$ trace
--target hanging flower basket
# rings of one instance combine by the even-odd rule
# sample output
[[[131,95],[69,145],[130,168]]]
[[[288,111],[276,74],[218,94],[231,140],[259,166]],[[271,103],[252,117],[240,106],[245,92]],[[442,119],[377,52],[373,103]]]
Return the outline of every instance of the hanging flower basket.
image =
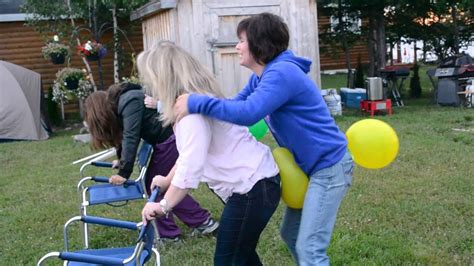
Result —
[[[73,91],[77,90],[79,84],[79,80],[81,80],[74,77],[69,77],[64,79],[64,85],[68,90]]]
[[[51,53],[50,56],[51,62],[54,64],[63,64],[65,61],[65,56],[64,54],[56,53]]]
[[[86,75],[85,70],[81,70],[76,68],[63,68],[56,73],[56,78],[53,84],[53,101],[66,103],[74,100],[78,98],[83,101],[93,90],[93,87]]]
[[[66,45],[59,42],[59,38],[56,34],[53,39],[53,41],[49,42],[44,46],[42,48],[42,52],[45,59],[50,59],[53,64],[63,64],[65,61],[66,56],[68,56],[69,52],[69,47]]]
[[[96,61],[102,58],[106,55],[107,51],[107,50],[102,44],[95,41],[88,41],[82,45],[77,45],[78,54],[82,56],[85,56],[88,61]]]

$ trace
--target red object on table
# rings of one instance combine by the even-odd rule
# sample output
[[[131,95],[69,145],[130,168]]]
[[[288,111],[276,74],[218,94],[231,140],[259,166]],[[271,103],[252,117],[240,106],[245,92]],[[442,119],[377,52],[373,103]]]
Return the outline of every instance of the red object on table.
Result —
[[[371,116],[375,116],[375,111],[379,111],[382,110],[387,111],[390,116],[392,113],[392,104],[391,99],[387,99],[385,100],[379,100],[375,101],[363,100],[360,103],[360,107],[362,111],[370,112]]]

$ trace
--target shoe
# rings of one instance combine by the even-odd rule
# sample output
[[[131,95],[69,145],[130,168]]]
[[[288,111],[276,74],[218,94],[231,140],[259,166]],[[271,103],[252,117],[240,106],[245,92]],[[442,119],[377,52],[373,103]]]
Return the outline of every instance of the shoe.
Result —
[[[197,227],[191,232],[191,236],[200,235],[207,235],[211,234],[216,231],[216,230],[219,226],[219,222],[215,221],[210,216],[204,223]]]

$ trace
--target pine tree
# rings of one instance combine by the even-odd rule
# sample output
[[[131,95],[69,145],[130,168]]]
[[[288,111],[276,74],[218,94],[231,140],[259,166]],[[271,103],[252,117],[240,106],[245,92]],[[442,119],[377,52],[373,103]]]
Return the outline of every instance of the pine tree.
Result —
[[[58,104],[54,101],[53,100],[53,91],[52,87],[50,88],[49,88],[47,96],[47,112],[49,121],[55,126],[60,126],[62,122],[62,119],[59,112],[58,108]]]
[[[419,74],[419,66],[415,61],[415,64],[413,66],[413,77],[411,77],[410,82],[410,96],[413,98],[420,98],[421,96],[421,88]]]
[[[359,53],[357,60],[357,64],[355,76],[354,86],[357,88],[363,88],[365,87],[364,72],[361,57],[361,56]]]

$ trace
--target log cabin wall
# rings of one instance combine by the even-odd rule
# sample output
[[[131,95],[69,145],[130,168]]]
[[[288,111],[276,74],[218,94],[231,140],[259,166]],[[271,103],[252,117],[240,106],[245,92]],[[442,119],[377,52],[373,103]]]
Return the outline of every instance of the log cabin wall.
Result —
[[[330,48],[326,45],[320,40],[320,60],[321,70],[325,70],[346,69],[346,67],[344,51],[341,48],[338,52],[334,53],[334,50],[330,50],[330,53],[324,52],[325,48]],[[363,64],[368,64],[369,62],[368,48],[366,43],[360,42],[352,46],[349,50],[350,60],[351,66],[354,70],[357,66],[357,62],[359,54],[361,56],[361,60]],[[330,16],[318,16],[319,31],[323,32],[325,28],[327,28],[330,23]]]
[[[7,61],[24,67],[39,73],[42,78],[42,89],[45,95],[52,86],[57,71],[67,66],[67,62],[61,65],[52,64],[49,60],[44,59],[41,50],[45,44],[42,39],[39,33],[32,27],[24,25],[24,21],[15,21],[11,22],[0,22],[0,60]],[[101,43],[107,44],[108,52],[102,60],[103,78],[105,89],[113,83],[113,61],[112,32],[110,29],[101,39]],[[136,53],[137,54],[143,50],[143,45],[141,27],[140,23],[135,23],[131,32],[128,37]],[[71,55],[70,66],[81,69],[85,68],[83,61],[77,53],[76,47],[71,47],[70,53]],[[79,112],[79,108],[77,103],[71,103],[65,105],[66,118],[70,114]],[[95,82],[99,85],[98,62],[90,62]],[[120,73],[120,77],[128,77],[132,71],[130,62]],[[124,48],[129,55],[131,53],[131,49],[125,39],[120,36]],[[92,38],[87,36],[81,36],[81,41],[84,42]]]

